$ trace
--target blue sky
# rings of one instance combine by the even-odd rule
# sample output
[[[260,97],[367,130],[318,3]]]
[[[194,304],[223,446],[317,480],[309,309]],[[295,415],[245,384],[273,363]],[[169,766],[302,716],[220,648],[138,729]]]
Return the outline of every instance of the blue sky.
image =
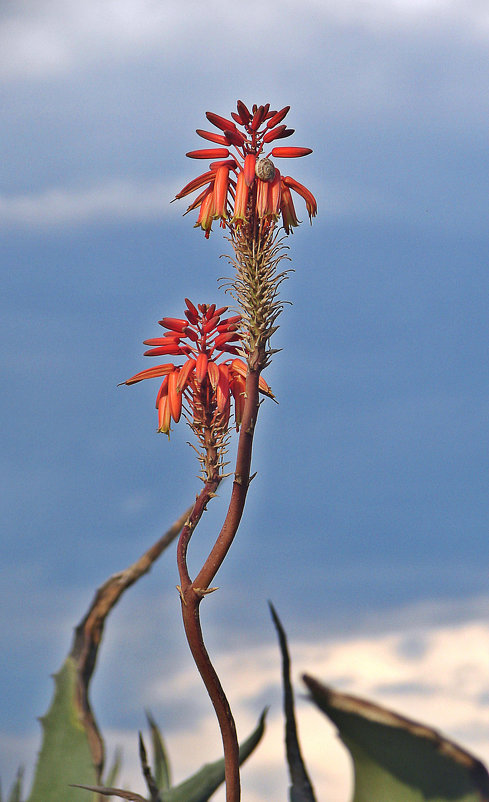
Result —
[[[252,645],[267,651],[274,642],[265,601],[271,597],[304,660],[309,644],[355,642],[359,658],[348,689],[383,694],[366,657],[388,634],[420,628],[433,645],[446,633],[447,650],[488,616],[487,314],[487,111],[489,16],[485,4],[463,0],[368,2],[243,3],[87,2],[5,3],[0,12],[0,101],[3,111],[0,204],[0,262],[2,266],[2,519],[2,635],[9,648],[1,669],[1,775],[5,786],[18,762],[32,762],[39,736],[35,717],[45,711],[51,691],[50,677],[69,648],[72,630],[99,584],[143,552],[189,504],[198,489],[195,461],[182,423],[168,441],[155,433],[154,386],[116,387],[144,366],[142,340],[158,334],[157,319],[181,315],[183,300],[227,302],[216,280],[230,271],[220,255],[229,249],[218,228],[207,243],[172,197],[196,172],[184,153],[200,145],[194,129],[205,126],[205,110],[228,116],[237,101],[291,105],[292,144],[314,148],[313,155],[290,164],[290,173],[315,193],[320,211],[312,229],[306,221],[287,242],[294,271],[282,291],[288,301],[274,345],[281,348],[266,376],[281,404],[262,404],[253,469],[258,471],[239,536],[219,576],[220,592],[206,602],[204,617],[211,645],[227,659]],[[181,671],[192,671],[179,624],[173,551],[125,598],[113,616],[93,688],[94,705],[104,730],[130,745],[148,705],[170,731],[186,720],[156,688]],[[444,720],[442,702],[424,718],[470,742],[468,721],[480,734],[473,745],[489,757],[488,707],[476,707],[455,723]],[[192,542],[191,565],[198,567],[222,518],[230,488],[225,484]],[[489,674],[478,653],[470,657],[482,700]],[[196,684],[192,698],[209,727],[215,727]],[[248,728],[260,710],[249,695],[242,712]],[[278,694],[267,684],[277,708],[274,748],[280,754]],[[249,791],[250,802],[263,800],[263,776]],[[332,664],[321,679],[341,678]],[[431,682],[432,699],[440,699],[440,686]]]

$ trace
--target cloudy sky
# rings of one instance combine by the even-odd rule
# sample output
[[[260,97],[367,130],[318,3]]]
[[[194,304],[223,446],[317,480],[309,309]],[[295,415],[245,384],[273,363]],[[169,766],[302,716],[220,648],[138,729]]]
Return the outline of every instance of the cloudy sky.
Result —
[[[483,0],[367,0],[237,3],[154,0],[6,0],[0,10],[0,102],[3,114],[0,222],[2,361],[2,628],[0,774],[5,789],[20,762],[32,767],[40,733],[36,718],[46,710],[52,689],[50,675],[63,661],[75,626],[100,582],[138,557],[180,514],[197,492],[196,464],[182,423],[168,441],[155,433],[154,386],[116,387],[142,367],[142,340],[158,335],[157,319],[181,315],[183,300],[227,302],[216,280],[226,273],[226,243],[217,229],[207,242],[171,198],[196,172],[184,153],[200,145],[194,129],[205,127],[205,110],[228,116],[237,100],[290,107],[291,144],[314,148],[314,154],[291,165],[290,173],[317,195],[320,214],[311,229],[305,222],[288,241],[294,271],[283,289],[287,305],[274,346],[281,348],[266,376],[281,404],[264,403],[257,431],[253,483],[243,526],[217,581],[222,589],[205,603],[202,618],[243,734],[252,727],[263,705],[272,704],[266,743],[244,772],[245,799],[258,802],[287,791],[282,759],[278,655],[266,604],[272,598],[290,636],[296,680],[303,670],[345,691],[361,693],[440,728],[489,761],[488,568],[487,261],[487,88],[489,77],[489,10]],[[93,705],[110,744],[124,743],[129,781],[144,709],[149,706],[164,729],[180,777],[195,769],[191,737],[208,760],[220,751],[216,727],[182,639],[173,550],[124,599],[112,617],[93,686]],[[331,729],[303,700],[299,703],[301,731],[320,799],[347,802],[349,770]],[[197,531],[189,559],[194,569],[205,556],[225,509],[229,482]]]

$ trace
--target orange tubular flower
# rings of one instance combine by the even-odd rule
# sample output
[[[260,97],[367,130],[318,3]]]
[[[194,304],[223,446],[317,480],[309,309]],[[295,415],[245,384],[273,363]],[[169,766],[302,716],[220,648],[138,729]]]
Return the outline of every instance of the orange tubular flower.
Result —
[[[295,227],[299,225],[289,187],[283,182],[282,188],[281,207],[284,228],[287,234],[291,233],[293,227]]]
[[[234,400],[236,429],[240,425],[244,403],[244,385],[247,373],[246,363],[237,357],[241,336],[239,332],[241,315],[222,318],[228,307],[216,309],[215,305],[199,304],[197,308],[186,298],[185,318],[164,318],[158,322],[167,330],[163,337],[153,338],[144,341],[150,348],[145,352],[145,356],[158,356],[166,354],[188,356],[182,367],[167,363],[138,372],[123,384],[131,385],[146,379],[164,377],[156,398],[156,407],[158,411],[158,431],[169,435],[171,421],[178,422],[184,407],[192,427],[198,434],[206,428],[215,428],[217,432],[225,432],[228,427],[231,396]],[[261,392],[273,398],[271,391],[264,379],[260,376],[259,387]],[[231,357],[222,359],[226,353]]]
[[[286,175],[282,180],[285,185],[291,189],[293,189],[305,199],[307,211],[312,225],[312,218],[316,216],[317,212],[317,204],[315,198],[309,190],[301,184],[290,177]]]
[[[240,224],[246,222],[246,216],[249,192],[249,185],[246,180],[246,172],[244,171],[239,173],[236,185],[235,203],[234,210],[234,214],[231,220],[231,224]]]
[[[270,105],[259,106],[253,105],[251,112],[242,101],[237,101],[237,112],[231,112],[231,120],[210,112],[206,113],[207,120],[218,129],[219,133],[197,129],[196,133],[204,139],[224,147],[206,148],[188,152],[186,156],[196,159],[219,159],[210,164],[209,171],[192,180],[174,198],[179,199],[206,187],[190,205],[185,213],[199,208],[196,227],[201,227],[208,239],[213,219],[220,219],[222,225],[231,228],[248,224],[252,226],[259,225],[266,228],[275,225],[281,213],[284,230],[288,233],[299,224],[293,204],[290,189],[298,193],[305,200],[310,222],[317,213],[317,203],[311,191],[291,177],[282,178],[269,157],[278,158],[298,158],[312,153],[311,148],[295,147],[273,147],[267,155],[264,151],[268,144],[292,135],[294,130],[281,123],[291,108],[287,106],[278,111],[270,110]]]

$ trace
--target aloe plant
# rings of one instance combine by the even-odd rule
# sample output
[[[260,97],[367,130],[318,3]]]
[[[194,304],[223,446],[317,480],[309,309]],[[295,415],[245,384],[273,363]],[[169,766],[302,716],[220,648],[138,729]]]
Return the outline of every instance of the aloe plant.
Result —
[[[489,774],[482,762],[458,745],[431,728],[364,699],[337,692],[306,674],[303,679],[315,704],[337,726],[340,737],[350,753],[353,762],[355,782],[353,802],[423,802],[487,802],[489,798]]]

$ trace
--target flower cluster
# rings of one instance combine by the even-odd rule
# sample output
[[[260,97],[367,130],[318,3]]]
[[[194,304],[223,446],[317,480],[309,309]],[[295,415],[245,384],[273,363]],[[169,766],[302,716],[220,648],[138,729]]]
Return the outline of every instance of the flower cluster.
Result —
[[[130,385],[149,378],[164,377],[156,398],[156,407],[158,411],[158,431],[169,434],[172,419],[176,424],[180,420],[183,402],[188,402],[188,420],[192,428],[203,442],[205,432],[223,433],[228,429],[232,396],[234,400],[234,413],[236,428],[240,426],[244,407],[247,364],[237,356],[241,351],[239,347],[241,315],[221,319],[228,307],[216,308],[215,304],[199,304],[197,309],[190,300],[186,299],[185,319],[164,318],[158,323],[167,330],[164,336],[144,341],[151,348],[145,352],[145,356],[187,356],[185,363],[179,367],[170,362],[138,372],[124,383]],[[260,377],[260,391],[273,398],[271,391],[264,379]],[[235,356],[218,362],[225,353]]]
[[[242,101],[237,101],[237,113],[231,112],[232,121],[211,112],[206,113],[207,120],[222,133],[209,132],[197,129],[197,135],[221,147],[199,149],[186,153],[189,158],[213,160],[208,171],[189,182],[174,198],[180,199],[200,189],[200,193],[190,205],[186,213],[194,209],[199,209],[196,227],[201,227],[208,239],[214,219],[219,219],[221,226],[239,227],[247,223],[254,224],[259,223],[266,228],[276,223],[281,215],[283,226],[287,234],[299,224],[290,190],[297,192],[305,200],[310,222],[317,212],[317,202],[309,190],[290,176],[283,176],[270,158],[295,158],[310,154],[312,149],[300,147],[273,147],[268,153],[264,153],[270,143],[290,136],[295,132],[282,123],[289,110],[289,105],[278,111],[270,110],[270,104],[259,106],[253,105],[251,113]]]

